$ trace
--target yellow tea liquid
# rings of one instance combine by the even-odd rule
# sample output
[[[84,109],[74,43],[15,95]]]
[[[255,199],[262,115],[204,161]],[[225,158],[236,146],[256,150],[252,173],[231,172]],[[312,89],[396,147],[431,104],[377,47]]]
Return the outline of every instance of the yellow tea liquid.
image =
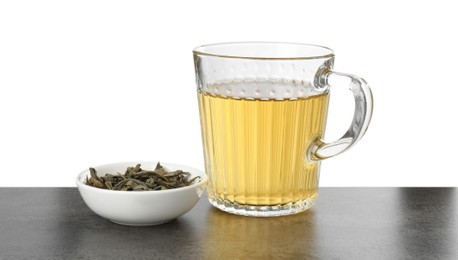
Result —
[[[266,205],[281,205],[315,197],[317,193],[319,173],[319,162],[309,162],[306,157],[310,144],[323,136],[325,129],[326,116],[328,104],[328,94],[323,94],[302,99],[282,100],[258,100],[238,99],[199,92],[198,96],[206,167],[206,171],[209,175],[208,192],[210,199],[234,203],[261,206]]]

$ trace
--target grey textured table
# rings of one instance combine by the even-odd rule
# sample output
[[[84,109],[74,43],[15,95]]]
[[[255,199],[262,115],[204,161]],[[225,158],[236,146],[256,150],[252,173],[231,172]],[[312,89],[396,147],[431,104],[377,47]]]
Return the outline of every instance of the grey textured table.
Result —
[[[458,193],[456,188],[321,188],[319,201],[312,209],[296,215],[273,218],[251,218],[227,214],[213,208],[204,197],[191,212],[169,223],[158,226],[144,227],[131,227],[115,224],[92,213],[83,202],[76,188],[0,188],[0,259],[274,259],[278,258],[285,259],[458,259]]]

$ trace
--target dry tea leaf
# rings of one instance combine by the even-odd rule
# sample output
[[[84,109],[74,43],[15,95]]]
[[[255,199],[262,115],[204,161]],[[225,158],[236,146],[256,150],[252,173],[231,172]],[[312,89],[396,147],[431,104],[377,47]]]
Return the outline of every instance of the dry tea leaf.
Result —
[[[96,171],[94,168],[89,168],[91,177],[88,180],[86,177],[86,184],[96,187],[101,188],[105,188],[105,186],[102,180],[97,176]]]
[[[143,170],[140,164],[138,164],[134,167],[127,167],[124,175],[120,173],[112,174],[107,174],[101,177],[97,177],[97,171],[93,168],[89,168],[91,177],[90,178],[86,177],[86,183],[87,185],[99,188],[112,190],[135,191],[141,191],[164,190],[188,186],[200,179],[200,175],[189,180],[190,173],[179,170],[171,172],[167,171],[159,162],[153,171]]]

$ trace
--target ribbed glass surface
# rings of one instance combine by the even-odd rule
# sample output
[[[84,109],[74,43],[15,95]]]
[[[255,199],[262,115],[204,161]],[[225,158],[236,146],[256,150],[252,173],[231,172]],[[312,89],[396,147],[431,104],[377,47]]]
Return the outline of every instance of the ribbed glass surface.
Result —
[[[206,165],[206,171],[209,176],[208,191],[210,201],[216,206],[228,211],[238,214],[260,216],[270,216],[288,214],[303,210],[310,207],[317,195],[319,172],[319,162],[311,162],[306,159],[308,148],[310,144],[323,136],[325,127],[328,98],[328,93],[303,98],[283,99],[249,99],[237,98],[199,91],[198,96]],[[230,89],[234,91],[240,91],[244,88],[220,85],[221,90]],[[245,87],[250,90],[250,85]]]

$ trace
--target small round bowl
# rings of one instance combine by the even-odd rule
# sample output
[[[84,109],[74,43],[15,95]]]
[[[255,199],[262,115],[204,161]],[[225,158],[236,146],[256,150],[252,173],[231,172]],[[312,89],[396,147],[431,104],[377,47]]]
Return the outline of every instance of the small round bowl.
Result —
[[[191,178],[198,176],[202,177],[199,181],[189,186],[174,189],[153,191],[118,191],[102,189],[90,186],[85,184],[86,176],[90,176],[89,169],[79,174],[76,180],[76,184],[83,199],[89,208],[98,215],[119,224],[137,226],[141,226],[156,225],[168,222],[186,213],[192,209],[198,201],[206,187],[207,181],[207,177],[205,173],[196,169],[182,165],[161,162],[161,165],[169,171],[180,170],[191,173]],[[108,164],[95,167],[98,176],[103,176],[107,173],[113,174],[119,172],[123,174],[128,166],[134,166],[138,163],[140,163],[143,169],[155,169],[157,162],[147,161],[147,162],[131,162]]]

